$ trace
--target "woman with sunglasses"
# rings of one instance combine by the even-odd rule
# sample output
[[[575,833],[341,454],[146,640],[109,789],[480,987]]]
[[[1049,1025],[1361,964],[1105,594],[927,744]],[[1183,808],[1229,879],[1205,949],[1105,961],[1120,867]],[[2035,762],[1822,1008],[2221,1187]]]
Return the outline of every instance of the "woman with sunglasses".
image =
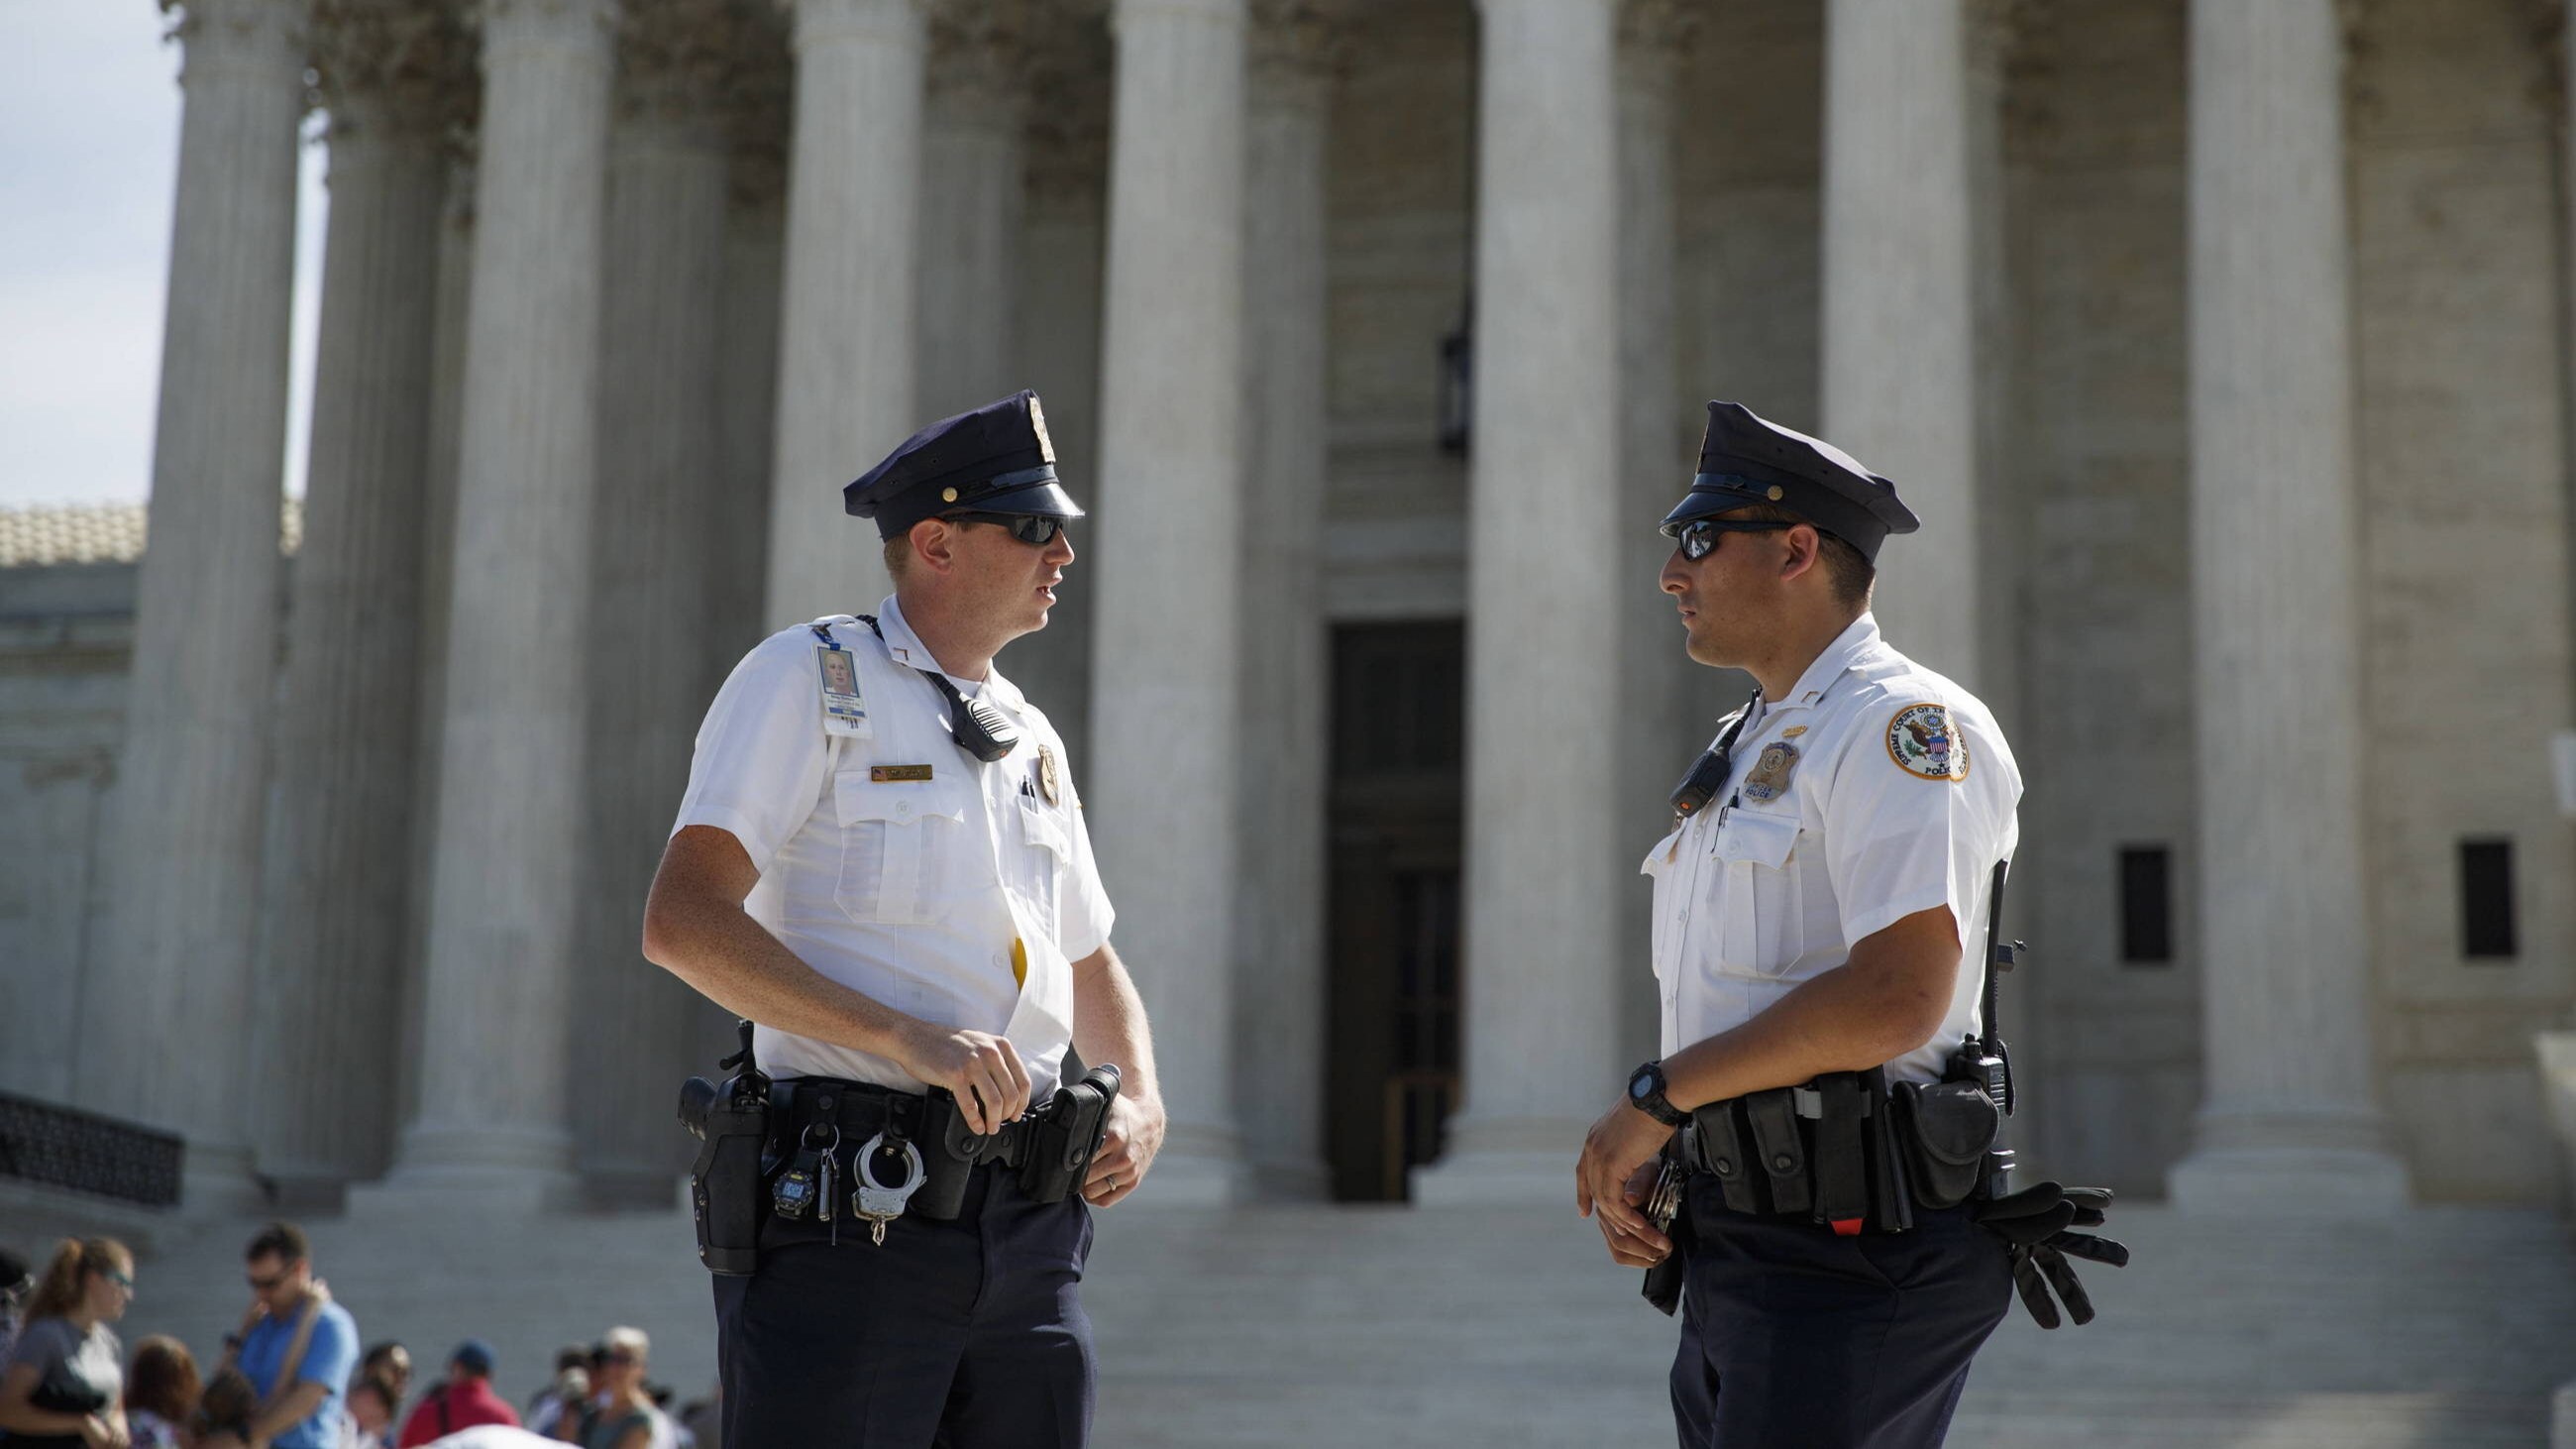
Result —
[[[108,1325],[121,1318],[133,1295],[133,1257],[123,1243],[102,1239],[63,1240],[40,1280],[0,1382],[0,1427],[9,1446],[53,1446],[57,1449],[126,1449],[128,1430],[121,1403],[123,1383],[121,1344]]]

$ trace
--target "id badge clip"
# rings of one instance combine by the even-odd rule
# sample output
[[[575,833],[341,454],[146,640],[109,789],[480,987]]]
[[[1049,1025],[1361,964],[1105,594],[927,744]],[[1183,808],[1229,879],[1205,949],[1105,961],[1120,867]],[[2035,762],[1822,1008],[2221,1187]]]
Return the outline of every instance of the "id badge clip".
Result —
[[[869,738],[872,733],[858,682],[855,656],[839,644],[824,624],[810,626],[818,641],[815,651],[820,687],[822,725],[827,735],[859,739]]]

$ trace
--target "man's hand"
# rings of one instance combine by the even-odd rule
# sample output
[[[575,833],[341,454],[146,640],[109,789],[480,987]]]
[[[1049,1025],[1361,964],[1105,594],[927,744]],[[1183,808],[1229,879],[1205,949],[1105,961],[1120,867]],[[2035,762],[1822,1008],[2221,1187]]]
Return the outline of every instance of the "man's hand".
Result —
[[[1006,1038],[988,1033],[917,1022],[903,1036],[903,1049],[896,1059],[910,1073],[928,1085],[945,1088],[957,1099],[970,1127],[977,1135],[989,1135],[1028,1110],[1032,1081],[1015,1048]]]
[[[1091,1162],[1081,1191],[1086,1201],[1099,1208],[1113,1205],[1134,1191],[1158,1154],[1167,1130],[1167,1116],[1159,1098],[1143,1101],[1121,1094],[1110,1103],[1107,1129],[1101,1146]]]
[[[1595,1214],[1595,1220],[1615,1263],[1625,1267],[1648,1268],[1667,1257],[1669,1251],[1661,1251],[1627,1235],[1613,1224],[1607,1214]],[[1621,1192],[1621,1199],[1630,1206],[1642,1208],[1653,1189],[1659,1173],[1660,1162],[1650,1158],[1630,1174]]]
[[[1598,1219],[1615,1261],[1634,1266],[1648,1266],[1669,1253],[1673,1244],[1642,1213],[1643,1199],[1653,1180],[1653,1161],[1673,1131],[1622,1100],[1592,1125],[1577,1166],[1577,1204],[1579,1214]]]

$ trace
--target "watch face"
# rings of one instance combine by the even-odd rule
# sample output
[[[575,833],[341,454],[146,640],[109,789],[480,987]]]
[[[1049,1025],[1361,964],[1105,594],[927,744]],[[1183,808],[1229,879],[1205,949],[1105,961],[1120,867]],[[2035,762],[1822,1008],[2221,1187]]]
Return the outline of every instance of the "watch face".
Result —
[[[1654,1092],[1654,1079],[1651,1073],[1641,1071],[1630,1081],[1629,1090],[1632,1099],[1643,1101]]]

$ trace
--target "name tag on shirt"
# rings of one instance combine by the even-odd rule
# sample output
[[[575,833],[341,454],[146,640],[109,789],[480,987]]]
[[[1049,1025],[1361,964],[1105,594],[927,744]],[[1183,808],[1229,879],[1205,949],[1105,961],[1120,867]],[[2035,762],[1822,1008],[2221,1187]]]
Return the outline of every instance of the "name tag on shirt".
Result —
[[[856,659],[849,651],[819,643],[815,649],[820,677],[823,726],[827,734],[849,738],[868,738],[872,734],[858,683]]]

